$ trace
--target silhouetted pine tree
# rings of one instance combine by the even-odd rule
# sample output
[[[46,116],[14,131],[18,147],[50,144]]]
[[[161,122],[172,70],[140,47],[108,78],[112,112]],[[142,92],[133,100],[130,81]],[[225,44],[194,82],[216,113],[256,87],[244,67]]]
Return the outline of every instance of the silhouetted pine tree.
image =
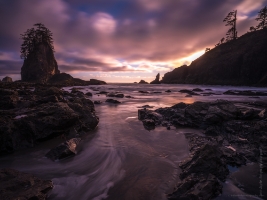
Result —
[[[54,51],[53,41],[52,36],[52,32],[42,24],[41,23],[38,23],[33,25],[37,28],[26,29],[28,30],[23,34],[21,34],[21,38],[23,41],[22,46],[21,44],[21,49],[20,53],[21,53],[20,57],[23,59],[26,59],[30,52],[32,52],[37,45],[41,43],[45,43],[49,45],[52,50]]]
[[[205,51],[205,53],[211,50],[210,48],[206,48]]]
[[[237,39],[236,23],[236,20],[237,10],[233,10],[235,11],[230,12],[223,21],[224,22],[226,22],[226,26],[231,26],[231,28],[227,31],[226,36],[226,41],[228,41],[232,40]]]
[[[264,8],[259,11],[258,16],[256,19],[256,21],[260,21],[260,22],[256,27],[256,29],[262,29],[267,27],[267,7],[265,6]]]

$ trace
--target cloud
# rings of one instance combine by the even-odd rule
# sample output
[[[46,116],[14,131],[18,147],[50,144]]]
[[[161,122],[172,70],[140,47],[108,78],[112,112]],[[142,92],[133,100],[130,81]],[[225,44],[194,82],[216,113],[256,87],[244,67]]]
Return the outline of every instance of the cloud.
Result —
[[[115,32],[116,26],[117,24],[115,19],[110,15],[106,13],[98,12],[92,16],[92,22],[91,22],[94,29],[96,30],[100,33],[105,34],[111,34]]]
[[[42,22],[52,31],[56,53],[55,56],[59,64],[60,70],[72,73],[80,71],[97,72],[134,72],[140,75],[147,73],[166,72],[182,64],[190,62],[190,60],[183,60],[208,47],[212,48],[226,33],[228,29],[222,21],[227,14],[234,9],[238,9],[238,16],[237,27],[239,36],[247,32],[250,26],[256,25],[255,16],[259,10],[267,4],[267,0],[232,0],[218,1],[204,0],[200,1],[190,0],[170,0],[166,1],[158,0],[79,0],[41,0],[37,1],[27,0],[10,0],[5,2],[0,0],[0,21],[1,25],[0,34],[0,59],[3,66],[12,65],[9,71],[7,67],[1,67],[1,71],[18,73],[22,64],[18,61],[20,44],[19,34],[25,31],[37,22]]]
[[[10,74],[20,74],[20,70],[22,66],[21,62],[19,61],[4,60],[0,60],[0,76],[4,76]]]

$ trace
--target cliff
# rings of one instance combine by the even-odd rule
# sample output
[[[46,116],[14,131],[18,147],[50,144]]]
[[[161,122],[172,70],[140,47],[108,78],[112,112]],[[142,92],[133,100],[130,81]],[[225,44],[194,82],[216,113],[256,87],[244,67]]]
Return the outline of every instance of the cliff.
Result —
[[[53,51],[47,43],[39,43],[32,52],[30,52],[28,56],[24,61],[23,65],[21,69],[21,80],[27,82],[33,82],[46,83],[53,75],[58,74],[61,72],[58,70],[58,66],[54,56],[54,52]]]
[[[209,51],[194,61],[188,66],[185,65],[165,74],[161,82],[164,83],[193,84],[207,84],[230,85],[266,86],[267,84],[267,29],[247,33],[236,40],[225,43]]]

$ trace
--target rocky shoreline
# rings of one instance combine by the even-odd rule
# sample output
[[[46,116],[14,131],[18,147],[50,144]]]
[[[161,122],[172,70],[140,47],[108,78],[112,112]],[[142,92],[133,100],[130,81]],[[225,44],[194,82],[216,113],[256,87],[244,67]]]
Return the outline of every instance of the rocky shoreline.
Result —
[[[27,148],[31,148],[42,142],[53,138],[60,137],[66,141],[61,144],[51,149],[45,156],[54,161],[69,157],[76,154],[76,147],[80,144],[81,138],[97,127],[99,119],[95,112],[94,103],[88,98],[93,94],[84,94],[78,91],[74,88],[71,92],[66,91],[58,87],[47,84],[21,83],[1,83],[0,88],[0,156],[6,155]],[[53,186],[52,181],[43,181],[31,175],[22,173],[12,169],[2,169],[0,172],[0,179],[1,183],[0,194],[5,199],[15,199],[25,197],[25,199],[46,199],[46,194]],[[21,187],[27,188],[24,191]],[[9,188],[14,188],[16,192]]]
[[[179,103],[171,107],[161,108],[154,110],[150,110],[146,108],[138,110],[138,117],[143,123],[144,127],[148,130],[154,129],[158,126],[165,126],[168,130],[173,126],[177,128],[182,127],[189,127],[203,130],[203,134],[199,135],[188,133],[186,137],[189,143],[190,153],[190,157],[178,165],[182,170],[180,177],[180,181],[175,188],[173,193],[168,195],[168,199],[210,199],[214,198],[222,193],[222,184],[226,179],[229,173],[228,166],[239,167],[248,163],[262,161],[263,167],[263,173],[267,173],[267,167],[266,163],[267,159],[267,108],[266,104],[260,104],[254,105],[245,103],[236,105],[232,102],[224,100],[218,100],[211,102],[196,102],[192,104]],[[260,151],[263,156],[260,158]]]

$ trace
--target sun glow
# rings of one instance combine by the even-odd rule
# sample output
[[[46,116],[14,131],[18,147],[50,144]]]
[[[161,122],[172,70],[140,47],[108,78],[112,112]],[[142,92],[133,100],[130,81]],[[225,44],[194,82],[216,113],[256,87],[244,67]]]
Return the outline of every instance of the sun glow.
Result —
[[[191,62],[203,55],[205,52],[204,50],[197,52],[187,57],[185,57],[180,60],[185,61]]]

